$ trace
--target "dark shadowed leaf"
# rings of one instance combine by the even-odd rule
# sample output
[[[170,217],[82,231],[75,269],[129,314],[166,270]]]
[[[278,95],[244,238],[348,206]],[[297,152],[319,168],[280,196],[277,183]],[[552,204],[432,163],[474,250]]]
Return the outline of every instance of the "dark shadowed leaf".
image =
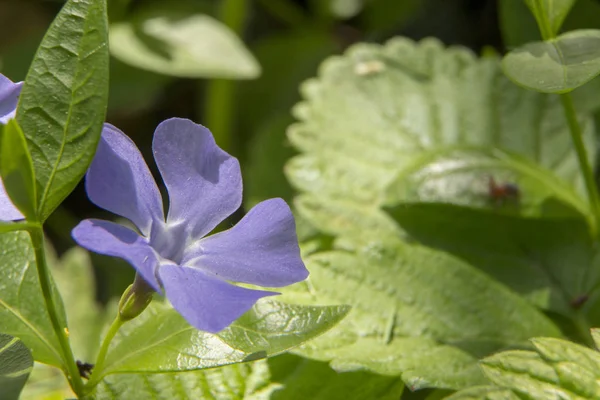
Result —
[[[4,400],[17,400],[22,389],[26,382],[33,367],[33,359],[29,350],[19,339],[0,332],[0,398]]]

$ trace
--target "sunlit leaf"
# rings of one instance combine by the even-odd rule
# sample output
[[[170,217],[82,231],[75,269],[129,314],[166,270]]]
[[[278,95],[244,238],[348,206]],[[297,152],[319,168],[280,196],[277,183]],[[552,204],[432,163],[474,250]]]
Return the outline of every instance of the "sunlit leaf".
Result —
[[[600,74],[600,30],[589,29],[572,31],[545,42],[536,42],[528,43],[508,53],[502,62],[503,68],[507,76],[516,83],[524,87],[544,93],[565,93],[583,85]]]
[[[600,397],[600,354],[596,351],[568,341],[549,338],[537,338],[532,340],[536,351],[510,351],[499,353],[483,360],[483,369],[487,377],[495,384],[504,388],[510,389],[520,398],[537,399],[541,400],[548,399],[551,394],[553,398],[576,399],[594,399]]]
[[[31,153],[37,183],[38,209],[39,218],[44,221],[74,188],[84,174],[94,154],[104,120],[108,93],[108,61],[106,0],[70,0],[65,5],[47,32],[30,67],[21,95],[17,111],[17,119],[23,130]]]
[[[117,373],[138,372],[162,372],[191,371],[258,359],[277,354],[299,345],[325,332],[341,320],[348,312],[348,306],[332,306],[328,307],[289,305],[272,301],[266,301],[260,303],[229,327],[218,334],[209,334],[193,328],[174,310],[155,303],[137,318],[123,326],[112,343],[106,359],[105,369],[92,377],[97,380],[106,375]]]
[[[332,367],[340,372],[365,368],[386,375],[400,375],[410,389],[429,387],[457,389],[485,382],[477,365],[478,358],[501,348],[521,345],[538,332],[545,332],[549,335],[559,335],[557,328],[523,299],[466,263],[444,253],[405,243],[390,236],[376,236],[367,241],[368,235],[363,234],[360,239],[342,238],[337,241],[336,250],[312,254],[305,259],[311,274],[308,281],[285,289],[284,300],[292,302],[335,304],[340,302],[354,305],[349,316],[328,333],[304,345],[296,352],[309,357],[331,362]]]
[[[133,66],[166,75],[193,78],[217,78],[252,79],[260,75],[261,70],[260,66],[241,40],[227,26],[208,15],[195,12],[180,12],[164,6],[151,8],[140,13],[129,20],[113,23],[110,29],[111,53],[120,60]]]

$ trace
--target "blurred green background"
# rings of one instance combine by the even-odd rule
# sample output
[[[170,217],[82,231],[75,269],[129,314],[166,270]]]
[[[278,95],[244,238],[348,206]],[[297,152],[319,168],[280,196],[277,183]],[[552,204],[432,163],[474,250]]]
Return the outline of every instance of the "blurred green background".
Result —
[[[476,52],[489,51],[503,52],[538,35],[532,18],[521,0],[158,0],[109,0],[111,47],[110,95],[107,120],[121,129],[137,143],[158,178],[151,154],[152,133],[159,122],[170,117],[187,117],[210,128],[221,146],[240,159],[244,175],[245,208],[271,196],[291,199],[292,191],[283,174],[282,167],[293,151],[286,141],[286,127],[293,122],[289,109],[300,99],[298,87],[305,80],[316,75],[319,64],[327,57],[341,53],[356,41],[381,43],[393,36],[401,35],[416,39],[433,36],[450,45],[464,45]],[[57,0],[1,0],[0,5],[0,71],[14,81],[23,80],[41,38],[64,2]],[[111,217],[89,202],[81,184],[47,222],[47,232],[59,254],[73,246],[70,231],[82,217]],[[132,279],[133,270],[115,259],[93,255],[102,301],[119,294]],[[600,1],[580,0],[566,22],[563,30],[596,26],[600,20]],[[229,223],[244,214],[241,209]]]

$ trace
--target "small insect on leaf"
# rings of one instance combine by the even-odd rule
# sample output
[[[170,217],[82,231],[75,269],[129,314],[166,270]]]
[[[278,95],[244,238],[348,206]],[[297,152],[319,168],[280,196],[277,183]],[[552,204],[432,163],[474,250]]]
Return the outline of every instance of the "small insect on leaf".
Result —
[[[490,176],[488,182],[488,195],[491,201],[496,205],[502,205],[507,202],[511,202],[518,203],[520,199],[521,195],[521,191],[517,184],[508,182],[506,183],[497,183],[494,178]]]

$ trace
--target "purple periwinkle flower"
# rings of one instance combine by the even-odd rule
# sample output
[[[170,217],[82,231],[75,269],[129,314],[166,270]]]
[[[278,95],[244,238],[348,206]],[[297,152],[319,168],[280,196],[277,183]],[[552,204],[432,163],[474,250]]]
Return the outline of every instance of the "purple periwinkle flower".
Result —
[[[98,253],[122,258],[129,262],[154,290],[165,294],[175,309],[193,326],[206,332],[218,332],[226,327],[252,307],[258,299],[279,293],[236,286],[231,281],[269,287],[282,287],[304,280],[309,275],[300,257],[293,215],[282,199],[270,199],[258,204],[236,225],[228,230],[206,237],[216,226],[240,206],[242,199],[242,179],[238,161],[217,146],[209,130],[188,120],[174,118],[162,122],[154,132],[153,153],[169,195],[169,209],[166,219],[159,190],[136,145],[123,133],[113,126],[106,124],[94,159],[86,175],[86,189],[89,197],[96,205],[128,219],[135,224],[140,233],[112,222],[91,219],[82,221],[73,231],[73,237],[81,246]]]
[[[22,86],[22,82],[14,83],[3,75],[0,73],[0,124],[5,124],[9,120],[15,116],[19,96]],[[1,180],[0,181],[0,221],[11,221],[25,218],[11,202],[6,192]]]

